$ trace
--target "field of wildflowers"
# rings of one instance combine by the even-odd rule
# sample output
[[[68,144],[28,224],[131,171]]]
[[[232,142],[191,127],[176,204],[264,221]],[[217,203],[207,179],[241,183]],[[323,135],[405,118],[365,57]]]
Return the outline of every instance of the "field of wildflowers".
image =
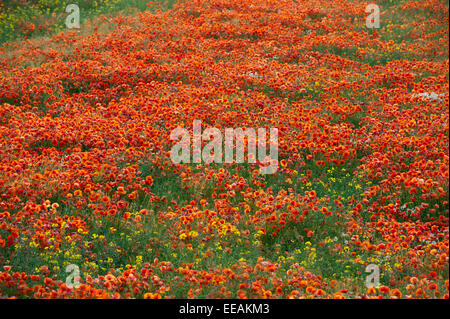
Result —
[[[338,0],[187,0],[168,6],[150,2],[133,14],[108,15],[121,1],[79,1],[81,12],[91,12],[96,18],[83,20],[81,29],[65,30],[65,1],[4,1],[0,15],[0,202],[0,297],[35,298],[449,298],[449,18],[447,1],[379,0],[381,28],[366,28],[366,2]],[[191,131],[193,120],[200,120],[205,128],[278,127],[279,166],[276,174],[260,174],[259,163],[172,163],[170,132],[179,126]],[[380,283],[374,287],[366,286],[368,265],[379,267]],[[68,286],[66,267],[79,269],[80,285]]]

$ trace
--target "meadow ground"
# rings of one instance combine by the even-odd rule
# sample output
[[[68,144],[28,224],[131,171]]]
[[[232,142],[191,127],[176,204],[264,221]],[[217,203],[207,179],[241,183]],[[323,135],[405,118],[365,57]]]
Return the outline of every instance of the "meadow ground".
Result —
[[[67,31],[64,26],[66,1],[4,1],[0,13],[0,255],[0,296],[23,298],[449,298],[449,115],[448,2],[439,0],[415,1],[375,1],[381,9],[380,29],[366,28],[366,2],[337,0],[235,0],[153,1],[80,1],[81,29]],[[279,164],[276,174],[260,175],[260,163],[206,164],[172,163],[170,132],[180,126],[191,131],[193,120],[201,120],[203,128],[278,128]],[[379,268],[380,284],[375,289],[366,286],[368,264]],[[79,269],[81,286],[70,288],[67,279],[73,269]]]

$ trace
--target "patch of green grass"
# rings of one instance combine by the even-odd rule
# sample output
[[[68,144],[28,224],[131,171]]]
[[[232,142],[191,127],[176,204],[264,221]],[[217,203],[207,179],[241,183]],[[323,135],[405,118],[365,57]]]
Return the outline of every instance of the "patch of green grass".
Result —
[[[33,37],[49,35],[66,29],[65,22],[68,13],[65,12],[67,5],[72,4],[78,5],[80,10],[80,22],[81,28],[86,21],[93,19],[97,16],[103,14],[115,14],[119,12],[129,13],[134,12],[153,11],[157,9],[166,10],[170,9],[178,0],[165,0],[153,1],[154,5],[148,6],[149,0],[113,0],[79,1],[67,0],[61,1],[53,0],[47,1],[43,0],[29,1],[17,1],[9,0],[3,2],[3,8],[0,3],[0,43],[17,40],[24,37],[28,38]]]

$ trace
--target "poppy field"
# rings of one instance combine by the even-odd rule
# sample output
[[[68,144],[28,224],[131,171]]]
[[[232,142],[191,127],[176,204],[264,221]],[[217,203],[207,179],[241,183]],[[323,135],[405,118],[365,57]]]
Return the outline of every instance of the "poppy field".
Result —
[[[295,299],[410,298],[449,298],[449,23],[448,0],[374,0],[380,10],[380,28],[366,27],[368,2],[345,0],[187,0],[146,3],[147,10],[109,14],[98,8],[95,18],[82,20],[80,29],[64,29],[65,2],[55,0],[54,8],[62,8],[56,17],[49,33],[32,36],[0,22],[0,98],[0,298],[291,298]],[[277,128],[278,165],[274,174],[261,174],[262,162],[247,160],[243,163],[173,162],[171,131],[182,127],[192,134],[194,121],[201,121],[202,129]],[[367,285],[378,274],[377,285]]]

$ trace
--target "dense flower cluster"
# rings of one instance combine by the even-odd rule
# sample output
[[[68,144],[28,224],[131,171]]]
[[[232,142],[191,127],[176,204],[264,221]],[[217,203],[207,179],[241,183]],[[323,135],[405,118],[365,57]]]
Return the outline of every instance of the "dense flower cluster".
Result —
[[[379,1],[382,12],[382,27],[378,30],[365,28],[365,2],[318,0],[199,0],[179,2],[172,10],[140,13],[132,17],[101,17],[88,30],[66,31],[50,37],[0,46],[0,266],[0,297],[28,298],[448,298],[449,213],[449,148],[448,11],[444,1]],[[205,128],[276,127],[279,131],[279,169],[275,175],[260,175],[259,164],[174,164],[170,159],[170,132],[178,126],[191,130],[193,120],[200,120]],[[380,267],[381,286],[366,289],[366,265],[374,264]],[[65,267],[71,263],[80,267],[81,286],[72,289],[67,286]]]

